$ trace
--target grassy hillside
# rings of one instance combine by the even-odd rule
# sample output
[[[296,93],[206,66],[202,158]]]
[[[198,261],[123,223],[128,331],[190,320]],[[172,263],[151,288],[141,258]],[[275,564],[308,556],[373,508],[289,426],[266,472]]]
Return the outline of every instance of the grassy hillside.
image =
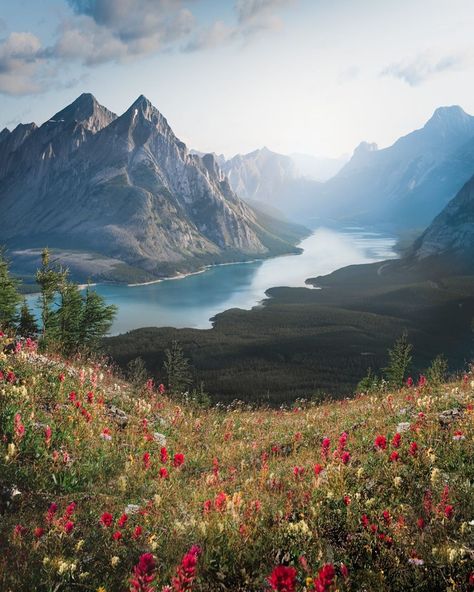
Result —
[[[449,384],[431,384],[359,396],[353,399],[281,410],[218,407],[204,410],[189,402],[178,404],[151,385],[135,388],[117,379],[105,364],[69,363],[36,355],[33,343],[16,352],[5,337],[0,338],[0,434],[0,590],[19,592],[157,590],[209,592],[225,590],[240,591],[380,590],[461,591],[474,586],[474,497],[471,490],[474,471],[474,377],[472,372]]]

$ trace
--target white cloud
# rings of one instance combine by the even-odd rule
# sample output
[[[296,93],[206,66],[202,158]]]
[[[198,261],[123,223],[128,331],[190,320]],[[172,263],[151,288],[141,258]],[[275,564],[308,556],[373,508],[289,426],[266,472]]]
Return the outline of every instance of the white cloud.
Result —
[[[413,59],[391,64],[381,72],[381,76],[389,76],[397,78],[403,81],[412,87],[417,86],[445,72],[462,69],[466,63],[466,56],[461,54],[451,55],[436,59],[426,54],[422,54]]]

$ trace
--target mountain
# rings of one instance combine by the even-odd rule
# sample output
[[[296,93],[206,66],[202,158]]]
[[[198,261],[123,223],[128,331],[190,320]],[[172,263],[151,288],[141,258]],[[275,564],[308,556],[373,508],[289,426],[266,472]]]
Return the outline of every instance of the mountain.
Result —
[[[438,108],[424,127],[399,139],[392,146],[379,150],[375,144],[362,143],[355,151],[351,159],[336,176],[326,182],[318,198],[318,207],[323,215],[367,223],[387,223],[397,228],[424,227],[437,215],[470,177],[474,168],[474,117],[466,113],[458,106]]]
[[[305,233],[303,229],[259,215],[235,195],[213,155],[193,156],[175,135],[164,117],[144,96],[140,96],[125,113],[118,117],[99,104],[91,94],[84,94],[41,126],[33,129],[14,145],[10,139],[16,129],[0,144],[0,150],[5,143],[13,144],[0,163],[0,211],[3,223],[2,239],[12,250],[17,267],[30,268],[38,257],[38,249],[47,245],[56,250],[65,263],[77,269],[79,275],[115,279],[129,276],[150,279],[201,268],[205,264],[240,260],[294,251],[293,244]]]
[[[411,256],[420,266],[432,266],[435,262],[439,268],[442,263],[452,274],[454,270],[458,273],[474,272],[474,175],[464,186],[457,195],[434,220],[419,239],[415,242]]]
[[[237,155],[221,164],[223,170],[227,175],[232,189],[242,198],[251,203],[260,203],[265,206],[274,208],[283,213],[285,217],[308,223],[307,209],[313,205],[313,196],[320,188],[320,183],[312,179],[303,177],[293,159],[289,156],[276,153],[265,147],[244,155]]]

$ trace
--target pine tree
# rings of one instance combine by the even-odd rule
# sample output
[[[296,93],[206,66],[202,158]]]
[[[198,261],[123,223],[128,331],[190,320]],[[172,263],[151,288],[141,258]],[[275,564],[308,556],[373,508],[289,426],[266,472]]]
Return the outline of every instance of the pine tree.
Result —
[[[0,327],[10,329],[14,327],[17,320],[17,308],[21,300],[21,298],[17,290],[18,282],[12,278],[9,272],[9,266],[2,250],[0,250]]]
[[[35,318],[31,312],[25,298],[20,309],[20,316],[17,331],[20,336],[27,338],[29,337],[32,338],[36,337],[39,331],[37,323]]]
[[[163,366],[165,377],[166,375],[168,390],[173,393],[182,393],[191,382],[191,371],[188,359],[184,356],[183,350],[177,341],[172,341],[170,347],[165,350],[165,361]]]
[[[443,383],[446,379],[447,374],[448,370],[448,363],[446,359],[443,355],[438,355],[432,362],[429,368],[426,373],[427,378],[429,383],[439,384]]]
[[[138,389],[143,388],[145,384],[148,377],[148,374],[144,360],[140,357],[136,357],[128,362],[127,367],[127,376],[128,380],[134,387]]]
[[[103,297],[93,290],[88,287],[86,291],[82,316],[81,345],[90,351],[92,351],[98,348],[102,339],[110,329],[117,312],[117,307],[114,305],[107,305]]]
[[[389,349],[388,353],[389,359],[389,366],[383,370],[390,386],[397,388],[402,386],[407,375],[412,362],[412,355],[413,346],[408,341],[408,336],[406,330],[399,339],[395,343],[392,349]]]
[[[67,356],[79,350],[82,344],[82,330],[83,322],[84,304],[82,296],[77,285],[70,282],[64,282],[60,288],[60,306],[54,314],[56,318],[57,338],[60,350]]]
[[[36,274],[36,280],[41,289],[40,303],[41,311],[42,333],[42,339],[44,346],[49,344],[57,339],[57,322],[58,318],[53,309],[54,302],[61,287],[67,279],[68,272],[60,267],[51,263],[49,249],[44,249],[42,253],[42,263]]]

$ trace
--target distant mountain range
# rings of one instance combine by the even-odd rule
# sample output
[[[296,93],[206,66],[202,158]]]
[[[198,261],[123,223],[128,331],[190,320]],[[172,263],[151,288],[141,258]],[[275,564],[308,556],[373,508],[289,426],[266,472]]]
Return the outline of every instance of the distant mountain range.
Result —
[[[403,137],[387,148],[379,149],[375,143],[361,142],[348,162],[344,159],[318,159],[304,155],[283,155],[264,148],[226,160],[222,155],[217,157],[222,170],[227,174],[232,188],[241,197],[251,203],[261,203],[277,209],[288,218],[313,226],[330,223],[341,224],[353,223],[367,225],[384,226],[395,231],[425,228],[459,190],[474,172],[474,118],[458,106],[439,108],[422,128]]]
[[[355,151],[350,161],[331,179],[325,183],[317,197],[306,206],[309,212],[317,210],[323,217],[377,224],[386,224],[394,228],[422,228],[427,226],[432,220],[455,195],[474,172],[474,118],[457,106],[439,108],[422,128],[399,139],[390,147],[379,150],[375,144],[362,143]]]
[[[2,220],[2,241],[9,247],[16,269],[31,270],[36,264],[40,249],[45,246],[53,248],[59,258],[81,277],[122,280],[149,280],[198,269],[206,264],[258,258],[295,251],[294,244],[306,233],[303,228],[276,220],[267,213],[256,211],[236,195],[214,156],[190,154],[185,145],[175,135],[165,119],[145,97],[141,95],[120,118],[99,104],[91,94],[84,94],[39,127],[34,124],[20,125],[12,131],[2,130],[0,137],[0,213]]]

